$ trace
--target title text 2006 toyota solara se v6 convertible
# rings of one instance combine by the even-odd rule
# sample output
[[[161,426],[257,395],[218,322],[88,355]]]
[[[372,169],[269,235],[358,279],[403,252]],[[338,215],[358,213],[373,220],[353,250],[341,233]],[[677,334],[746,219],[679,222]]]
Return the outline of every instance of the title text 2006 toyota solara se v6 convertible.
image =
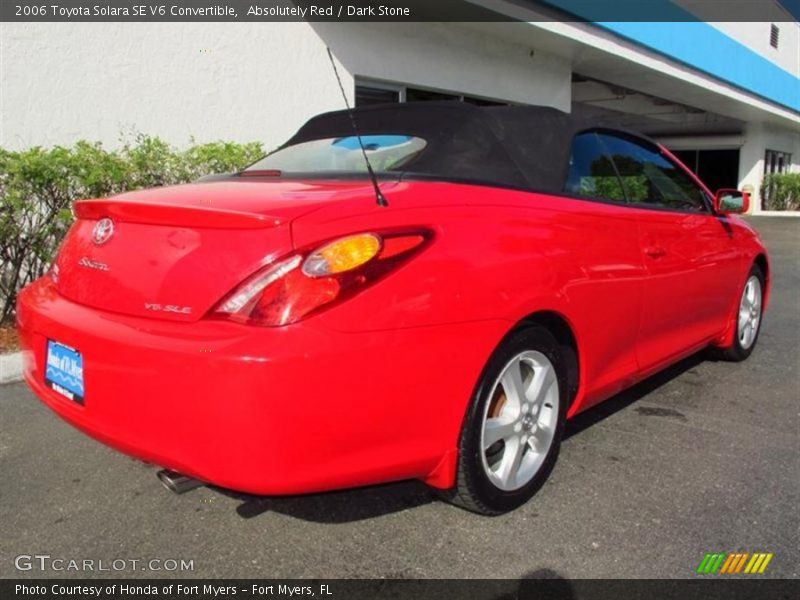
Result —
[[[25,379],[38,396],[69,423],[122,452],[165,467],[163,480],[177,490],[200,481],[258,494],[297,494],[413,478],[422,480],[461,506],[489,515],[511,510],[528,500],[543,483],[556,461],[565,420],[691,353],[710,346],[730,360],[745,360],[755,346],[771,280],[767,255],[755,231],[733,213],[746,211],[748,199],[734,189],[713,194],[664,148],[640,136],[546,108],[473,106],[450,102],[368,107],[316,116],[281,148],[240,173],[186,185],[133,192],[74,204],[76,218],[48,274],[21,291],[17,316],[26,358]]]

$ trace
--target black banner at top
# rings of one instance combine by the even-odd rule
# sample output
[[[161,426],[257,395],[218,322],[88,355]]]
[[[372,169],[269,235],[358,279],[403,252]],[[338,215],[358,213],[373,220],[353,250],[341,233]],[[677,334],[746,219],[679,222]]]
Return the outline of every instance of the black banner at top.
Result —
[[[192,21],[263,22],[299,21],[322,22],[419,22],[566,21],[659,22],[714,21],[755,22],[762,21],[783,22],[800,20],[800,0],[376,0],[349,0],[344,2],[332,0],[191,0],[187,1],[155,0],[0,0],[0,21],[9,22],[127,22],[188,22]]]

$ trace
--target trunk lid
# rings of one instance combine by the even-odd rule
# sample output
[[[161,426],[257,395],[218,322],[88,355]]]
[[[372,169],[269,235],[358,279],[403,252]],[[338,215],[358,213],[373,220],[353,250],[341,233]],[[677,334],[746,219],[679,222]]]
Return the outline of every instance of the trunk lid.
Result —
[[[256,270],[292,250],[290,221],[331,201],[373,193],[368,182],[310,182],[228,180],[138,191],[102,200],[78,201],[74,207],[77,219],[64,241],[55,262],[57,289],[64,297],[81,304],[119,313],[178,321],[196,321],[204,315],[230,291]]]

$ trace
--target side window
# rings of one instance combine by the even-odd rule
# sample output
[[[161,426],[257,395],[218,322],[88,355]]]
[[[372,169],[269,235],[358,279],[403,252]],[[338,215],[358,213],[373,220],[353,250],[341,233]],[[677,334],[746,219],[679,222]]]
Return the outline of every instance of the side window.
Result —
[[[625,202],[625,194],[613,165],[596,133],[592,132],[577,135],[573,141],[567,178],[565,185],[565,194]]]
[[[613,160],[624,186],[629,203],[638,203],[674,209],[703,212],[707,211],[702,189],[678,166],[659,153],[635,142],[617,136],[606,134],[598,134],[606,150]]]

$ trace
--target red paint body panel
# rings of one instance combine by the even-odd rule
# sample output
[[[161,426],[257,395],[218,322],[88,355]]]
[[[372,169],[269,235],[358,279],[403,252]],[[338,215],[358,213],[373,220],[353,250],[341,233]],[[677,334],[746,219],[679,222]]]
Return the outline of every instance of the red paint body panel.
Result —
[[[175,323],[102,312],[65,300],[44,277],[24,290],[19,305],[19,322],[26,354],[25,380],[43,401],[67,421],[101,441],[133,456],[230,488],[263,494],[286,494],[363,485],[379,481],[423,477],[434,470],[447,450],[457,443],[463,399],[468,396],[494,340],[502,336],[509,323],[490,321],[384,332],[343,334],[330,331],[313,319],[286,328],[258,328],[211,320],[195,323]],[[43,386],[42,368],[47,338],[57,340],[80,350],[84,357],[85,403],[82,407]],[[427,370],[424,361],[435,355],[441,371],[461,375],[454,381]]]
[[[666,360],[684,353],[688,340],[708,341],[725,328],[728,320],[728,308],[732,299],[737,297],[743,270],[750,266],[745,264],[740,248],[729,242],[733,232],[726,222],[708,215],[646,210],[638,210],[643,247],[643,253],[648,265],[648,276],[644,288],[644,304],[647,308],[646,315],[641,321],[637,353],[641,369],[649,371]]]
[[[292,249],[289,226],[277,226],[265,229],[219,229],[172,226],[155,226],[141,223],[117,221],[113,238],[101,246],[92,244],[93,220],[78,220],[62,245],[56,262],[59,272],[57,290],[67,299],[96,308],[126,314],[164,318],[183,321],[197,321],[225,294],[251,273]],[[159,312],[155,315],[145,307],[150,304],[169,305],[188,309],[187,312]],[[108,270],[85,267],[84,258],[105,266]]]
[[[119,197],[126,202],[175,206],[169,225],[137,222],[149,207],[118,212],[114,239],[98,247],[90,242],[93,218],[77,221],[58,256],[58,285],[46,276],[19,293],[18,320],[26,358],[25,379],[38,396],[68,422],[123,452],[222,486],[266,494],[300,493],[416,477],[443,489],[452,485],[458,434],[474,387],[487,360],[502,339],[521,319],[542,311],[558,314],[570,327],[578,344],[580,388],[569,412],[571,416],[704,345],[725,342],[739,290],[755,257],[767,254],[751,228],[738,218],[660,211],[475,185],[411,181],[382,185],[391,206],[379,208],[366,182],[290,182],[253,178],[244,182],[222,182],[145,191]],[[208,311],[237,285],[262,266],[304,248],[350,233],[422,227],[434,233],[424,250],[352,297],[284,328],[243,325],[208,317]],[[76,348],[84,355],[85,404],[81,407],[45,387],[42,374],[48,338]],[[209,227],[186,221],[180,207],[220,209],[267,216],[279,222],[263,228]],[[153,313],[144,303],[192,307],[189,314]],[[106,272],[77,265],[83,256],[110,266]]]

